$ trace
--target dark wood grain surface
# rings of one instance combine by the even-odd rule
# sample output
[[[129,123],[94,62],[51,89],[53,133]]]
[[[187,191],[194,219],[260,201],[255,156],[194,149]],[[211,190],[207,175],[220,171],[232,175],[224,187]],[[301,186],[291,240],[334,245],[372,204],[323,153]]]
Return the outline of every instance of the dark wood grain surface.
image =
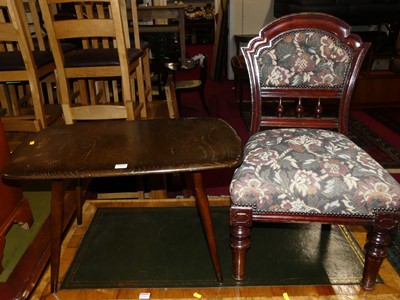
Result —
[[[214,118],[171,119],[126,121],[106,121],[81,123],[65,126],[54,126],[29,136],[13,153],[3,169],[3,177],[7,179],[57,179],[103,177],[175,172],[198,171],[236,166],[241,162],[242,152],[241,142],[235,131],[223,120]]]

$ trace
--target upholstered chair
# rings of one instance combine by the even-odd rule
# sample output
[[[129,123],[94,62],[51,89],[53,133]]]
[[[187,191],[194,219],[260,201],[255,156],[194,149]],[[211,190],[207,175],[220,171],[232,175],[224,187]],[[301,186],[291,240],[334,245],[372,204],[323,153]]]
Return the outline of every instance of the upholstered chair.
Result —
[[[231,239],[230,244],[233,254],[233,277],[239,281],[245,277],[247,251],[251,244],[251,229],[254,222],[283,223],[309,223],[316,222],[324,224],[364,225],[371,228],[365,248],[365,265],[361,286],[368,291],[374,288],[379,269],[392,239],[397,232],[400,215],[400,186],[386,170],[347,137],[350,100],[359,71],[369,45],[363,42],[360,37],[351,33],[351,27],[343,21],[332,16],[319,13],[301,13],[282,17],[265,26],[242,50],[249,74],[252,100],[251,136],[245,146],[243,163],[236,169],[230,186],[231,198],[230,227]]]

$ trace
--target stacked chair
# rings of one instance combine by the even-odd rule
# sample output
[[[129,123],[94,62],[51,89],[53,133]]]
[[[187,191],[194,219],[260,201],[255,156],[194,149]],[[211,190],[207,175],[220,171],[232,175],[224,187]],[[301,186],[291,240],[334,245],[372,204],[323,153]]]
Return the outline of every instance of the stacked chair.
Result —
[[[142,110],[146,111],[146,104],[143,98],[136,102],[136,93],[134,81],[141,72],[140,64],[143,53],[140,49],[132,48],[130,44],[125,2],[117,0],[103,1],[85,1],[39,0],[41,12],[55,62],[57,83],[61,105],[66,123],[70,124],[78,120],[123,119],[132,120],[140,117]],[[114,89],[113,100],[105,103],[100,103],[97,93],[86,93],[87,88],[91,88],[96,80],[102,84],[106,81],[118,83],[117,89]],[[66,19],[58,19],[53,5],[70,4],[74,6],[74,18]],[[82,44],[82,49],[72,51],[64,55],[61,44],[70,40],[80,40]],[[77,90],[72,87],[80,86]],[[119,92],[122,96],[120,101]]]
[[[140,118],[177,117],[176,98],[172,79],[168,81],[165,88],[168,92],[166,101],[158,101],[154,104],[151,97],[150,65],[149,60],[150,56],[148,47],[140,41],[136,8],[136,2],[132,1],[128,10],[125,0],[91,1],[39,0],[40,8],[55,62],[57,83],[61,103],[66,124],[71,124],[78,121],[121,119],[132,120]],[[143,182],[138,182],[138,192],[124,193],[104,192],[97,195],[101,199],[116,198],[145,198]],[[62,50],[62,44],[70,40],[81,43],[81,49],[75,50],[65,54]],[[69,5],[69,14],[65,17],[61,16],[54,10],[54,6]],[[158,191],[151,190],[151,198],[158,194],[158,198],[166,198],[165,189]],[[130,17],[132,24],[127,23]]]
[[[13,131],[18,132],[31,132],[38,131],[47,126],[55,120],[56,111],[54,115],[45,113],[42,86],[43,80],[47,80],[52,77],[55,66],[51,52],[45,49],[43,38],[39,29],[40,25],[37,23],[38,17],[34,0],[30,0],[26,9],[22,0],[15,1],[1,1],[0,22],[0,39],[1,43],[0,48],[0,100],[4,127],[7,132]],[[30,30],[27,19],[26,10],[32,17],[35,35]],[[53,92],[51,88],[46,92],[53,103]]]

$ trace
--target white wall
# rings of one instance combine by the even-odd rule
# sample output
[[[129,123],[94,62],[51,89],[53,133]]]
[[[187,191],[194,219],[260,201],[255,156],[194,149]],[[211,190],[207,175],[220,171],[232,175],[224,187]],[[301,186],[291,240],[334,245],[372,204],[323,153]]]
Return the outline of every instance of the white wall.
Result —
[[[236,45],[234,39],[234,35],[245,34],[257,34],[262,27],[274,19],[273,12],[273,0],[230,0],[229,15],[229,26],[228,49],[228,79],[233,79],[233,73],[230,66],[230,60],[232,56],[237,55],[236,50]]]

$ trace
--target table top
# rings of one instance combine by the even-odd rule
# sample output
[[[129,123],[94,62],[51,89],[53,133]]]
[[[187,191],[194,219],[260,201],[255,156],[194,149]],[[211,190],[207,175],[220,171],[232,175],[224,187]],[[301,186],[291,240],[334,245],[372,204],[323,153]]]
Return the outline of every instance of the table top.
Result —
[[[199,171],[238,166],[242,159],[242,143],[235,131],[223,120],[215,118],[183,118],[178,119],[143,120],[127,121],[97,121],[85,122],[68,125],[53,126],[32,134],[14,151],[4,166],[2,174],[5,179],[27,180],[36,179],[58,179],[104,177],[164,173]]]

